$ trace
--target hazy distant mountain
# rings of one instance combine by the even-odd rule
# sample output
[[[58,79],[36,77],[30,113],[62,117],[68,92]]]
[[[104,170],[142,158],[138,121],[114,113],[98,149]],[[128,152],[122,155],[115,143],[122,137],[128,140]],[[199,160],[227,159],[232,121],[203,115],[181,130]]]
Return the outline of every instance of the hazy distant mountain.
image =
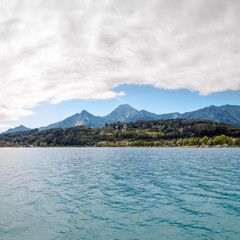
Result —
[[[103,126],[107,123],[124,122],[128,122],[142,120],[149,120],[172,119],[182,118],[191,119],[198,119],[211,120],[215,121],[229,124],[235,126],[240,127],[240,106],[234,105],[224,105],[219,107],[213,106],[207,107],[196,111],[188,112],[181,114],[177,112],[173,113],[163,114],[157,114],[149,112],[145,110],[138,111],[138,110],[127,104],[122,104],[115,109],[109,114],[103,117],[95,116],[84,110],[80,114],[78,113],[63,120],[59,122],[51,124],[47,126],[39,128],[39,130],[51,129],[52,128],[61,128],[74,127],[79,125],[83,125],[89,127],[98,127]],[[10,129],[5,133],[28,130],[29,129],[23,126],[18,127],[13,129]]]
[[[173,119],[178,118],[179,115],[180,117],[180,113],[160,114],[160,115],[143,110],[139,111],[131,106],[127,104],[123,104],[119,106],[108,115],[104,117],[104,119],[106,123],[123,122],[128,122],[142,120],[149,120],[168,119]]]
[[[133,121],[144,120],[151,120],[168,119],[173,119],[180,118],[178,117],[182,114],[175,112],[177,113],[161,114],[157,114],[149,112],[145,110],[140,110],[142,111],[137,111],[139,112],[135,115],[127,119],[128,120],[127,122]]]
[[[48,125],[49,126],[39,128],[39,130],[42,130],[54,128],[61,128],[74,127],[80,125],[82,125],[90,127],[94,127],[103,126],[105,123],[102,117],[98,117],[91,114],[84,110],[79,114],[80,113],[78,113],[65,119],[62,121]]]
[[[215,121],[229,124],[235,126],[240,127],[240,106],[234,105],[225,105],[217,107],[212,105],[212,106],[197,110],[198,111],[187,112],[179,116],[178,118],[195,119],[200,119],[211,120]]]
[[[1,133],[2,134],[6,134],[16,132],[18,132],[30,130],[30,128],[28,128],[22,125],[19,126],[14,128],[11,128],[6,131]]]
[[[192,119],[200,119],[211,120],[225,123],[230,124],[234,126],[240,127],[240,106],[229,105],[219,106],[221,107],[212,106],[197,110],[198,111],[187,112],[183,114],[177,113],[179,112],[164,114],[157,114],[149,112],[145,110],[138,111],[138,110],[127,104],[120,105],[109,114],[103,117],[95,116],[91,114],[84,110],[80,114],[76,114],[60,122],[55,123],[48,126],[38,129],[41,130],[59,127],[61,128],[72,127],[80,125],[91,127],[96,127],[103,126],[107,123],[122,122],[128,122],[142,120],[173,119],[181,118]]]
[[[127,122],[128,120],[129,119],[135,116],[140,112],[131,106],[127,104],[123,104],[121,105],[120,105],[109,114],[103,118],[106,123],[123,122]]]
[[[127,104],[124,104],[120,105],[109,114],[103,117],[95,116],[91,114],[84,110],[79,114],[79,113],[69,117],[62,121],[48,125],[49,126],[39,128],[39,130],[42,130],[54,128],[61,128],[72,127],[80,125],[83,125],[89,127],[97,127],[104,126],[106,122],[107,123],[124,122],[128,122],[140,120],[148,120],[169,119],[173,119],[177,118],[182,114],[178,113],[162,114],[160,115],[148,112],[148,111],[143,110],[139,111],[131,106]]]

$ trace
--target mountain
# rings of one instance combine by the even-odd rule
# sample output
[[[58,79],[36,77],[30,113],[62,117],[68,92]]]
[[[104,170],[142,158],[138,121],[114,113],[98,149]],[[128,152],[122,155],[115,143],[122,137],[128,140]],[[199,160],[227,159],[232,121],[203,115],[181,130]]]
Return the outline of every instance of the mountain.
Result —
[[[142,120],[150,120],[169,119],[173,119],[177,118],[182,114],[178,113],[160,114],[160,115],[143,110],[139,111],[131,106],[127,104],[123,104],[119,106],[108,115],[104,117],[104,119],[106,123],[123,122],[128,122]]]
[[[212,120],[218,122],[226,123],[237,127],[240,127],[240,106],[234,105],[225,105],[217,107],[213,105],[208,107],[194,111],[190,112],[187,112],[179,116],[178,118],[193,119],[197,119]]]
[[[28,128],[22,125],[19,126],[14,128],[11,128],[6,131],[1,133],[2,134],[6,134],[10,133],[19,132],[30,130],[30,128]]]
[[[188,112],[181,114],[177,112],[165,114],[157,114],[149,112],[145,110],[138,111],[138,110],[127,104],[120,105],[109,114],[102,117],[93,115],[85,110],[81,112],[67,118],[62,121],[54,123],[44,127],[39,128],[39,130],[43,130],[55,128],[64,128],[73,127],[81,125],[88,127],[99,127],[103,126],[107,123],[126,122],[126,123],[133,122],[140,120],[149,120],[172,119],[197,119],[210,120],[224,123],[232,125],[240,128],[240,106],[234,105],[212,106],[207,107],[194,111]],[[2,133],[3,134],[11,132],[28,130],[29,129],[23,126],[19,126],[18,128],[10,129],[6,132]]]
[[[106,123],[127,122],[142,120],[148,120],[169,119],[173,119],[177,118],[181,115],[180,113],[176,113],[162,114],[160,115],[143,110],[139,111],[131,106],[127,104],[124,104],[120,105],[109,114],[103,117],[95,116],[91,114],[85,110],[83,110],[80,114],[78,113],[65,119],[62,121],[48,125],[49,126],[39,128],[39,130],[43,130],[55,128],[62,128],[73,127],[81,125],[89,127],[100,127],[105,125]]]
[[[120,105],[114,110],[109,114],[103,117],[94,116],[85,110],[83,110],[80,114],[78,113],[65,119],[62,121],[48,125],[49,126],[39,128],[39,130],[44,130],[54,128],[60,128],[73,127],[81,125],[89,127],[97,127],[104,126],[106,122],[107,123],[124,122],[126,122],[128,118],[132,118],[131,117],[136,115],[139,111],[127,104],[124,104]]]
[[[145,110],[140,110],[142,111],[137,111],[139,112],[135,115],[127,119],[127,122],[142,120],[152,120],[169,119],[174,119],[179,118],[181,114],[176,112],[175,113],[163,114],[158,114],[160,115],[153,113],[149,112]]]
[[[218,122],[226,123],[240,128],[240,106],[234,105],[225,105],[218,107],[213,105],[209,107],[204,108],[194,111],[181,114],[177,112],[165,114],[157,114],[149,112],[145,110],[138,111],[138,110],[127,104],[120,105],[109,114],[103,117],[95,116],[84,110],[80,114],[78,113],[64,120],[50,125],[45,127],[42,127],[38,130],[42,130],[54,128],[61,128],[72,127],[76,126],[81,125],[89,127],[100,127],[105,125],[105,123],[127,122],[142,120],[149,120],[172,119],[197,119],[210,120]]]
[[[207,107],[196,111],[188,112],[181,114],[177,112],[165,114],[157,114],[149,112],[145,110],[138,111],[138,110],[127,104],[120,105],[109,114],[103,117],[95,116],[91,114],[84,110],[80,114],[76,114],[60,122],[55,123],[48,126],[40,128],[39,130],[49,129],[58,127],[62,128],[71,127],[82,125],[89,127],[97,127],[104,126],[106,123],[127,122],[142,120],[148,120],[171,119],[183,118],[186,119],[197,119],[210,120],[229,124],[235,126],[240,127],[240,106],[232,105],[224,105],[219,107],[213,106]]]
[[[100,117],[95,116],[84,110],[79,114],[80,113],[78,113],[65,119],[62,121],[48,125],[49,126],[39,128],[39,130],[43,130],[55,128],[62,128],[73,127],[77,126],[82,125],[90,127],[95,127],[102,126],[105,124],[104,120]]]
[[[123,104],[121,105],[120,105],[109,114],[107,116],[103,117],[104,121],[107,123],[124,122],[128,122],[128,119],[130,119],[135,116],[140,112],[131,106],[127,104]]]

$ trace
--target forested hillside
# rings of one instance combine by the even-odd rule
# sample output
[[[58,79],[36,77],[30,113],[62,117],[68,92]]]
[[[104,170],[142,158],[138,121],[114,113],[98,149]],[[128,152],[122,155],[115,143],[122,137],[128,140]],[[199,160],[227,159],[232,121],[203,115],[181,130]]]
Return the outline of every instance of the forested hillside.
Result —
[[[226,124],[205,120],[177,119],[169,119],[167,120],[157,120],[141,121],[126,123],[121,123],[107,124],[103,127],[88,128],[83,126],[61,129],[63,128],[57,128],[40,131],[36,129],[27,131],[7,134],[0,136],[0,146],[67,146],[166,146],[171,145],[171,146],[218,145],[226,144],[227,145],[239,145],[240,139],[240,129]]]

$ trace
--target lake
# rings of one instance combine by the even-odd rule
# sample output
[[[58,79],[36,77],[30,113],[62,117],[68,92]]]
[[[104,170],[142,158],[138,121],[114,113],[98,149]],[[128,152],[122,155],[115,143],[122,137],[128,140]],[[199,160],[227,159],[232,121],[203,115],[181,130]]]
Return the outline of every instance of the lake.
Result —
[[[147,239],[189,240],[198,239],[222,239],[240,240],[240,148],[202,149],[178,148],[0,148],[0,240],[11,240],[86,239]]]

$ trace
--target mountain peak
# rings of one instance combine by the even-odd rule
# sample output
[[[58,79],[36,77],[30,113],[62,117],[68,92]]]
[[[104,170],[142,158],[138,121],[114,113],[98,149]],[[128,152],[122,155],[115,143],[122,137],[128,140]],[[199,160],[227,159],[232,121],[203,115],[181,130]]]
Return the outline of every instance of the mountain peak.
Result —
[[[127,119],[136,115],[140,112],[139,111],[128,104],[121,104],[116,108],[109,114],[106,117],[105,115],[105,120],[111,123],[114,122],[125,122]]]
[[[21,125],[14,128],[11,128],[6,131],[1,133],[1,134],[5,134],[17,132],[26,131],[31,129],[24,126],[25,125]]]
[[[116,109],[112,111],[119,110],[132,110],[139,111],[135,109],[135,108],[128,104],[121,104],[116,108],[114,108]]]
[[[130,107],[133,108],[131,105],[127,104],[120,104],[119,107],[124,106]]]
[[[80,114],[83,115],[93,115],[91,114],[87,111],[86,110],[82,110]]]

